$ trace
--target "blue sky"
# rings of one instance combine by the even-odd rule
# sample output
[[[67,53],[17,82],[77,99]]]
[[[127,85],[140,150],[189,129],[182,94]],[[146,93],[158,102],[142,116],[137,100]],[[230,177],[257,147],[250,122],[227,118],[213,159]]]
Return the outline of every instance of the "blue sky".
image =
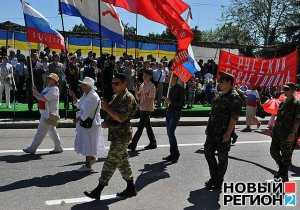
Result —
[[[230,3],[230,0],[186,0],[184,1],[191,5],[193,13],[193,19],[192,26],[198,25],[201,30],[208,30],[216,28],[220,24],[220,20],[223,6],[227,7]],[[58,14],[58,0],[27,0],[33,7],[41,12],[45,16],[46,16],[53,26],[57,29],[61,29],[61,20]],[[21,5],[19,0],[10,0],[5,2],[0,9],[0,22],[7,21],[7,20],[18,23],[24,25],[23,14],[22,15]],[[153,22],[147,20],[139,15],[138,34],[145,35],[149,33],[158,33],[164,30],[165,27]],[[135,26],[135,15],[128,12],[122,9],[118,9],[119,12],[124,23],[128,23],[132,26]],[[70,29],[76,24],[81,22],[79,18],[64,16],[66,30]],[[0,0],[2,2],[5,0]]]

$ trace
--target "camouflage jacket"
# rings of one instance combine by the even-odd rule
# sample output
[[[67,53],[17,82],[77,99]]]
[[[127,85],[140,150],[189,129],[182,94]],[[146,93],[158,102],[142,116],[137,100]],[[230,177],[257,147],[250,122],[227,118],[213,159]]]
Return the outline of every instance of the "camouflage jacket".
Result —
[[[294,98],[290,99],[288,99],[280,105],[275,125],[273,129],[273,135],[278,138],[285,139],[287,138],[290,133],[292,133],[293,128],[296,122],[300,120],[300,102]]]
[[[238,94],[235,90],[231,90],[231,91],[225,94],[221,94],[214,99],[208,123],[206,130],[206,135],[213,137],[222,137],[225,133],[228,127],[231,118],[238,120],[241,111],[242,105],[241,99]]]
[[[127,90],[123,93],[118,95],[114,95],[112,101],[110,102],[110,106],[113,111],[119,114],[123,122],[124,123],[120,123],[116,121],[115,121],[108,115],[105,121],[107,124],[109,128],[108,140],[111,141],[128,141],[128,143],[131,139],[131,133],[132,133],[130,124],[130,120],[133,118],[137,108],[137,103],[133,95]]]

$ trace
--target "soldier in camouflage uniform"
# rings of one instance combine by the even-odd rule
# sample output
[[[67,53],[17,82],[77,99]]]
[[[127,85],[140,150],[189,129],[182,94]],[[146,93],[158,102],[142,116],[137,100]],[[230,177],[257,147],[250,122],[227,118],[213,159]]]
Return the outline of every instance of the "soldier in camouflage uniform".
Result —
[[[86,196],[95,199],[100,199],[101,192],[105,186],[107,186],[109,181],[117,168],[119,170],[123,178],[127,183],[127,188],[123,192],[116,194],[120,197],[124,197],[125,198],[129,197],[136,196],[137,193],[135,187],[131,168],[128,159],[128,153],[127,151],[128,145],[132,138],[132,129],[130,125],[130,120],[133,116],[136,110],[137,105],[136,101],[134,97],[127,89],[127,79],[126,75],[122,74],[117,74],[114,78],[112,82],[112,86],[115,94],[111,102],[108,104],[104,102],[101,105],[102,108],[108,115],[102,126],[105,128],[109,128],[108,139],[111,143],[107,158],[103,166],[101,176],[99,180],[99,184],[93,191],[89,192],[84,192]]]
[[[288,170],[291,163],[292,155],[296,145],[297,133],[299,127],[300,121],[300,102],[295,99],[294,94],[296,89],[296,85],[292,83],[287,83],[283,88],[285,94],[287,98],[286,101],[281,104],[278,112],[277,119],[275,125],[273,129],[272,137],[272,141],[270,149],[271,156],[276,162],[279,167],[279,169],[274,178],[277,179],[281,178],[283,182],[288,181]]]
[[[222,73],[220,77],[219,86],[220,84],[221,94],[214,100],[206,131],[207,138],[204,147],[204,151],[205,157],[208,163],[211,178],[204,184],[208,190],[215,190],[220,191],[222,188],[223,179],[227,169],[228,161],[228,154],[230,150],[230,143],[231,135],[235,128],[236,123],[240,114],[241,108],[241,99],[238,94],[234,89],[234,79],[232,75],[226,73]],[[215,156],[215,155],[216,150],[218,153],[218,163]]]

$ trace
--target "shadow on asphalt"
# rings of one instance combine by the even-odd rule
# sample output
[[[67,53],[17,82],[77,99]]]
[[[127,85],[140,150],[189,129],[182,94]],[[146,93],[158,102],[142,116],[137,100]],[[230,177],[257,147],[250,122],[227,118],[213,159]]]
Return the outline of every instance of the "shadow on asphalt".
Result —
[[[46,153],[42,154],[38,154],[32,155],[33,154],[16,155],[12,155],[0,156],[0,162],[3,161],[3,162],[12,163],[22,163],[31,161],[36,160],[41,160],[43,156],[47,156],[52,154]]]
[[[21,180],[4,186],[0,186],[0,192],[4,192],[9,191],[26,188],[33,187],[51,187],[55,186],[64,185],[70,182],[72,182],[80,180],[92,174],[87,172],[69,171],[64,171],[66,172],[62,172],[52,175],[47,175],[40,177],[36,177],[31,179]]]
[[[138,176],[138,177],[135,184],[136,184],[137,191],[140,191],[147,186],[158,181],[163,179],[170,178],[170,177],[169,173],[166,172],[167,166],[171,165],[171,163],[165,161],[161,161],[163,162],[160,162],[152,164],[145,164],[143,169],[138,170],[142,173]]]
[[[189,203],[193,204],[193,206],[188,207],[184,208],[184,210],[216,210],[220,209],[219,198],[220,200],[220,192],[210,191],[205,188],[203,188],[198,190],[190,192],[189,198],[188,199]]]
[[[74,166],[83,165],[87,162],[83,161],[78,161],[80,162],[76,162],[68,164],[61,166],[58,167]],[[97,163],[103,162],[107,159],[105,158],[99,158],[97,161]]]
[[[255,162],[247,160],[244,159],[231,156],[228,156],[228,158],[234,160],[244,162],[249,163],[256,166],[261,168],[267,171],[273,175],[277,174],[276,173],[276,171],[272,169],[267,167]],[[203,154],[204,154],[204,150],[202,149],[198,150],[197,149],[196,153]],[[217,157],[217,154],[216,155]]]
[[[80,204],[74,205],[76,206],[71,207],[71,210],[109,210],[109,205],[120,201],[124,199],[121,198],[112,198],[114,199],[110,199],[102,201],[94,201]]]
[[[294,173],[295,174],[291,174],[292,177],[300,177],[300,167],[292,165],[289,170],[290,171]]]

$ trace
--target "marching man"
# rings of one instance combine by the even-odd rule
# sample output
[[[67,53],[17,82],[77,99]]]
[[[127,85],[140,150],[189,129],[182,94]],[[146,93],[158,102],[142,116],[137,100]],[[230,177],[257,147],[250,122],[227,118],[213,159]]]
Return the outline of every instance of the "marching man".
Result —
[[[61,145],[61,141],[56,128],[59,118],[59,91],[58,84],[59,78],[57,74],[52,73],[48,77],[48,86],[40,94],[34,86],[33,91],[32,89],[34,97],[38,100],[38,105],[41,115],[40,121],[37,132],[35,136],[31,145],[27,148],[22,150],[26,153],[35,154],[37,149],[40,145],[48,132],[50,137],[54,143],[54,150],[49,153],[52,154],[62,153],[63,149]]]
[[[13,67],[9,62],[8,64],[8,60],[7,56],[4,56],[2,62],[0,66],[0,106],[2,103],[2,97],[4,89],[5,89],[6,100],[6,104],[7,108],[11,108],[10,103],[10,94],[11,88],[13,84],[14,79],[13,76]]]

